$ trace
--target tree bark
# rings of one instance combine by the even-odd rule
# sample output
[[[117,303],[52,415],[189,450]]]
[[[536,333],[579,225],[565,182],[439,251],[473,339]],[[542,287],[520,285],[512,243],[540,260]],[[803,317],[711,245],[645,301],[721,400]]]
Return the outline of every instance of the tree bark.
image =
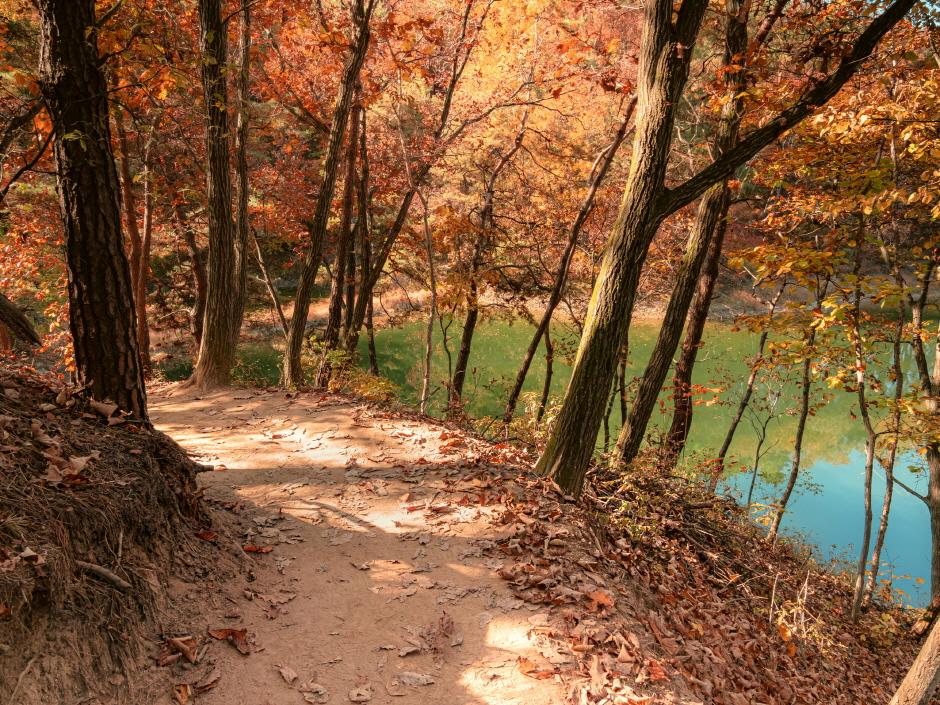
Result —
[[[176,225],[180,232],[186,245],[191,264],[195,294],[192,318],[192,331],[197,350],[201,344],[206,304],[206,293],[208,285],[208,277],[206,269],[205,257],[197,242],[195,232],[189,223],[181,205],[176,203],[175,208]]]
[[[286,386],[301,387],[304,383],[301,354],[312,291],[321,261],[322,245],[326,232],[333,193],[337,177],[341,149],[353,95],[367,51],[370,37],[370,23],[374,0],[357,0],[354,8],[355,39],[345,66],[333,115],[327,151],[322,170],[321,181],[314,212],[310,225],[311,245],[305,258],[297,291],[283,359],[282,381]]]
[[[136,335],[136,323],[129,266],[125,253],[121,227],[120,189],[111,143],[107,86],[98,53],[94,0],[37,0],[41,23],[40,88],[54,127],[59,202],[64,222],[68,279],[70,328],[73,340],[77,379],[95,399],[110,401],[143,422],[148,422],[144,381]]]
[[[360,116],[363,108],[357,104],[351,110],[349,120],[349,139],[347,145],[347,153],[342,212],[337,242],[335,268],[329,301],[328,320],[324,340],[327,351],[335,350],[338,345],[344,299],[348,293],[347,270],[350,264],[349,254],[353,247],[352,217],[354,202],[357,198],[356,157],[359,147]],[[331,372],[328,360],[324,360],[318,376],[318,386],[327,386]],[[349,269],[348,279],[354,282],[355,274],[354,269]]]
[[[228,93],[225,69],[227,60],[227,26],[222,22],[220,0],[199,0],[198,7],[200,29],[201,73],[206,115],[208,234],[208,276],[203,329],[196,363],[190,383],[204,389],[225,385],[229,382],[238,339],[244,290],[241,285],[242,253],[238,251],[232,215],[232,193],[228,128]]]
[[[810,327],[806,339],[804,358],[802,365],[801,378],[801,397],[797,428],[795,434],[793,456],[786,486],[777,503],[767,537],[772,544],[776,542],[782,520],[798,479],[801,467],[803,439],[809,414],[812,382],[811,365],[817,331],[816,327]],[[821,289],[817,289],[816,306],[821,307],[829,285],[828,277]]]
[[[859,414],[862,420],[866,436],[864,478],[864,497],[863,501],[864,513],[862,536],[856,570],[856,575],[851,614],[852,621],[857,621],[860,612],[864,589],[866,569],[871,542],[872,517],[872,484],[875,455],[876,434],[871,420],[866,393],[867,379],[861,324],[861,265],[864,236],[864,219],[860,217],[857,237],[854,276],[855,283],[850,332],[855,359],[856,390],[859,407]]]
[[[625,116],[615,135],[614,140],[599,156],[590,181],[589,189],[576,217],[569,230],[568,238],[545,309],[526,352],[505,406],[503,420],[507,424],[511,421],[524,383],[542,337],[546,335],[554,312],[561,300],[573,256],[583,225],[593,209],[596,194],[612,163],[615,155],[626,136],[628,126],[636,105],[635,96],[628,105]]]
[[[0,323],[6,333],[33,345],[39,345],[41,340],[31,322],[19,308],[0,292]]]
[[[429,271],[430,297],[428,318],[425,336],[425,348],[421,394],[420,399],[420,413],[426,414],[430,395],[430,384],[432,368],[433,338],[434,321],[437,314],[437,293],[436,270],[434,259],[434,253],[433,240],[429,222],[428,204],[423,194],[419,191],[418,195],[423,207],[423,221],[425,240],[425,245]]]
[[[928,705],[940,682],[940,619],[934,625],[910,669],[896,692],[889,705]]]

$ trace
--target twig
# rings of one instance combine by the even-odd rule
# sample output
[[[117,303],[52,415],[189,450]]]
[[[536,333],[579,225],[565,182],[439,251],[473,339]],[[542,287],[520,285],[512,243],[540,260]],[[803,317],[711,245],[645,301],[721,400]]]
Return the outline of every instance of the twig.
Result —
[[[74,565],[82,571],[88,573],[108,582],[120,590],[124,591],[128,591],[132,589],[132,585],[120,577],[110,570],[99,565],[79,560],[76,560]]]

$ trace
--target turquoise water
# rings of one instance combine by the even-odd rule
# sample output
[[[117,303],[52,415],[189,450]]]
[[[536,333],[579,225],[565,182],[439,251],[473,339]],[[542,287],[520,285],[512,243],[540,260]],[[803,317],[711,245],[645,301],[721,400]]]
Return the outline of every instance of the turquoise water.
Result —
[[[851,418],[855,395],[816,384],[813,392],[826,401],[809,420],[804,443],[802,476],[782,524],[782,532],[815,545],[824,560],[855,562],[863,523],[864,431],[859,420]],[[721,444],[749,372],[749,360],[757,353],[757,335],[718,324],[708,326],[693,381],[717,391],[706,393],[696,411],[686,455],[691,459],[710,457]],[[779,395],[775,416],[769,423],[753,499],[756,520],[761,521],[763,508],[778,496],[789,465],[796,423],[797,385],[792,382],[798,371],[770,385],[760,383],[755,392],[757,416],[749,415],[739,426],[729,457],[730,474],[721,490],[746,498],[757,439],[755,424],[760,427],[768,397]],[[464,396],[467,412],[474,417],[498,415],[532,333],[532,326],[520,321],[482,321],[474,338]],[[925,504],[896,486],[882,561],[882,575],[914,605],[925,604],[929,595],[929,518]],[[398,385],[403,401],[417,403],[421,384],[425,325],[417,322],[375,332],[380,373]],[[641,374],[658,331],[658,324],[641,322],[631,327],[628,377]],[[440,413],[445,399],[448,364],[441,331],[436,327],[432,374],[432,413]],[[571,372],[564,352],[573,352],[574,336],[557,333],[552,396],[559,401]],[[903,482],[922,492],[927,487],[921,457],[914,452],[904,452],[899,456],[895,472]],[[534,396],[540,394],[545,372],[543,351],[539,352],[523,390]],[[873,506],[876,526],[880,512],[885,477],[876,464]],[[461,326],[458,320],[449,329],[451,355],[455,358]],[[671,418],[658,413],[650,427],[653,434],[660,430]],[[613,437],[621,425],[617,404],[611,419]]]

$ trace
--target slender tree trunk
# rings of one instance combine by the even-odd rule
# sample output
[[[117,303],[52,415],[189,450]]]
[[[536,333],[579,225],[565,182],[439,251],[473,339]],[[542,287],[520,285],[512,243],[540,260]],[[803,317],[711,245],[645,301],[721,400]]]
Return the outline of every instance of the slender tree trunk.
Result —
[[[418,192],[423,208],[423,219],[425,242],[429,273],[430,295],[428,318],[425,339],[425,348],[422,387],[420,399],[420,413],[426,414],[430,394],[430,384],[432,367],[433,337],[434,322],[437,314],[437,294],[436,271],[434,256],[433,240],[429,222],[428,205],[423,193]]]
[[[937,620],[932,628],[917,657],[891,701],[889,705],[929,705],[932,701],[932,697],[940,683],[940,620]]]
[[[197,350],[201,343],[203,329],[208,281],[205,258],[201,249],[198,245],[195,234],[180,204],[175,205],[175,216],[177,227],[181,233],[190,258],[195,293],[192,320],[192,330]]]
[[[0,323],[9,339],[5,347],[8,349],[12,347],[12,336],[28,343],[39,345],[41,340],[32,323],[20,309],[0,292]]]
[[[695,228],[686,249],[656,342],[627,418],[621,428],[614,459],[617,464],[628,465],[635,458],[639,450],[681,336],[688,309],[709,243],[709,239],[717,227],[724,228],[723,224],[713,227],[705,226]],[[727,212],[728,190],[722,184],[720,197],[713,202],[706,194],[699,209],[709,209],[714,217]]]
[[[752,364],[750,373],[736,411],[715,460],[709,483],[709,492],[714,493],[723,472],[726,457],[732,443],[738,427],[749,405],[762,363],[768,335],[768,331],[777,305],[782,295],[787,283],[785,278],[769,305],[768,324],[759,337],[757,356]]]
[[[40,89],[53,123],[59,200],[64,223],[69,300],[69,314],[78,382],[96,399],[109,400],[138,419],[148,422],[145,388],[136,335],[136,325],[130,271],[124,249],[121,226],[120,187],[111,145],[107,87],[98,53],[94,0],[37,0],[41,26]]]
[[[466,297],[466,315],[462,332],[460,346],[454,367],[453,375],[450,387],[449,406],[452,412],[458,411],[461,403],[472,341],[479,314],[479,301],[477,281],[483,244],[483,235],[479,234],[475,246],[469,273],[468,291]]]
[[[282,331],[286,337],[288,329],[288,323],[283,309],[265,263],[262,250],[255,234],[252,232],[250,236],[254,249],[256,260],[264,283],[273,307],[278,318]]]
[[[250,234],[251,230],[249,208],[249,173],[248,154],[250,111],[250,79],[251,29],[250,0],[241,0],[240,11],[239,64],[236,85],[237,112],[234,138],[236,186],[235,235],[234,253],[235,257],[235,278],[236,286],[231,325],[232,346],[237,345],[244,313],[247,284]]]
[[[526,352],[505,406],[503,421],[509,424],[513,415],[527,375],[543,335],[547,335],[547,331],[554,312],[561,300],[573,256],[583,225],[593,209],[596,194],[612,163],[616,153],[626,137],[628,126],[636,104],[635,96],[629,104],[624,118],[611,144],[606,147],[598,157],[590,182],[589,190],[569,231],[568,238],[545,309]]]
[[[864,588],[866,568],[871,543],[872,517],[872,484],[875,453],[876,436],[871,419],[866,394],[867,377],[861,326],[861,280],[860,275],[863,243],[864,239],[864,220],[860,218],[858,232],[856,258],[854,270],[855,284],[851,324],[850,332],[855,356],[856,383],[859,412],[866,433],[864,480],[864,519],[860,552],[856,570],[856,576],[851,615],[853,621],[857,621],[861,607]]]
[[[206,139],[207,149],[207,190],[209,233],[208,276],[205,313],[197,360],[190,383],[200,388],[210,388],[228,384],[234,360],[243,291],[239,286],[238,256],[232,214],[232,196],[228,126],[228,93],[225,69],[227,60],[227,27],[222,21],[220,0],[198,0],[199,13],[202,81],[207,123]]]
[[[473,337],[479,314],[479,288],[478,279],[484,252],[489,246],[494,217],[494,202],[496,183],[502,172],[522,146],[527,127],[528,111],[523,116],[521,126],[510,149],[500,157],[486,183],[480,215],[480,226],[475,243],[468,276],[468,291],[466,299],[467,310],[460,345],[450,389],[449,406],[455,411],[460,405]]]
[[[713,228],[713,233],[707,237],[708,247],[688,316],[685,336],[673,376],[674,410],[672,422],[667,435],[667,451],[675,458],[682,452],[691,429],[693,406],[691,394],[692,376],[719,273],[721,255],[726,232],[729,204],[727,181],[711,188],[705,195],[694,225],[695,229]],[[746,4],[736,11],[744,15],[743,19],[728,17],[726,29],[725,66],[743,61],[746,49],[751,55],[763,44],[789,0],[777,0],[759,26],[749,48],[747,44],[746,16],[749,9]],[[744,71],[734,71],[725,78],[730,89],[728,102],[724,106],[718,132],[715,138],[715,150],[722,153],[736,144],[742,113],[741,87],[746,77]]]
[[[812,379],[811,366],[817,329],[810,326],[806,339],[801,379],[801,399],[792,460],[786,486],[777,503],[768,533],[768,540],[772,543],[776,542],[783,517],[797,482],[801,468],[802,450],[804,436],[810,409]],[[829,285],[828,277],[821,290],[817,289],[817,306],[821,306]]]
[[[544,333],[545,349],[545,358],[546,368],[542,392],[537,411],[536,418],[536,422],[541,422],[546,409],[550,392],[553,375],[554,347],[550,333],[550,326],[547,326]]]
[[[310,224],[311,246],[304,261],[299,284],[295,297],[294,310],[290,325],[283,362],[283,384],[297,388],[304,384],[301,354],[311,297],[321,258],[322,244],[326,232],[333,193],[336,181],[343,138],[353,95],[367,51],[370,37],[370,20],[374,0],[356,0],[354,12],[354,23],[356,27],[356,38],[344,70],[333,116],[327,151],[323,166],[321,182],[313,217]]]
[[[353,355],[358,345],[358,333],[363,321],[356,319],[359,312],[359,301],[366,290],[372,295],[372,289],[368,287],[371,274],[371,256],[367,263],[364,254],[368,248],[371,254],[371,231],[369,217],[370,208],[369,183],[370,178],[366,128],[366,113],[363,109],[361,116],[362,126],[360,132],[360,170],[357,193],[357,219],[354,244],[348,251],[347,273],[348,271],[344,319],[343,342],[348,354]],[[362,309],[364,317],[365,305]]]
[[[355,105],[350,114],[342,213],[337,241],[336,262],[329,303],[328,321],[324,341],[328,350],[334,350],[338,345],[344,297],[347,299],[347,311],[348,305],[349,283],[355,281],[354,258],[351,263],[350,252],[353,248],[352,218],[354,201],[357,199],[356,158],[359,147],[359,137],[361,106]],[[323,366],[318,384],[324,387],[329,377],[329,364]],[[358,214],[357,218],[362,219],[363,214]],[[353,263],[353,268],[348,267]]]
[[[877,585],[881,556],[888,527],[894,487],[894,472],[901,429],[901,399],[903,395],[904,382],[901,351],[905,322],[905,312],[902,305],[899,310],[892,347],[892,362],[891,373],[894,378],[893,403],[891,418],[893,436],[886,460],[881,463],[885,473],[886,484],[882,502],[882,509],[871,558],[868,579],[862,601],[863,608],[871,603]],[[904,285],[903,280],[900,276],[895,278],[900,287]]]
[[[689,312],[686,327],[686,333],[674,371],[673,381],[674,397],[674,414],[667,436],[668,450],[674,458],[681,454],[690,433],[693,414],[693,405],[691,393],[693,370],[701,343],[719,273],[721,255],[726,227],[727,211],[719,218],[716,231],[710,239],[703,266]],[[697,217],[694,227],[699,228],[700,224]]]
[[[137,336],[142,366],[145,372],[151,370],[149,319],[147,309],[147,293],[150,274],[154,206],[152,177],[150,167],[150,144],[145,151],[142,175],[144,208],[140,259],[135,284],[135,303],[137,330]]]
[[[925,266],[920,278],[920,293],[916,299],[911,295],[909,299],[912,315],[912,348],[926,411],[933,416],[940,414],[940,323],[935,333],[933,369],[929,366],[925,343],[929,335],[925,327],[924,315],[929,297],[929,289],[935,268],[940,259],[935,249],[932,260]],[[933,599],[940,595],[940,443],[932,441],[923,446],[928,466],[928,491],[925,499],[930,516],[932,545],[931,552],[931,594]]]
[[[374,303],[371,295],[368,304],[366,323],[368,352],[369,356],[369,371],[371,375],[379,376],[379,369],[377,359],[377,355],[374,331],[374,322],[373,318],[374,308]]]
[[[673,3],[663,0],[651,0],[646,5],[638,74],[638,110],[632,160],[624,195],[613,231],[602,261],[565,399],[537,467],[538,471],[553,478],[567,492],[579,495],[594,446],[633,306],[636,288],[649,245],[665,215],[656,205],[661,195],[670,148],[676,108],[686,81],[693,48],[707,3],[702,0],[686,0],[674,19]]]

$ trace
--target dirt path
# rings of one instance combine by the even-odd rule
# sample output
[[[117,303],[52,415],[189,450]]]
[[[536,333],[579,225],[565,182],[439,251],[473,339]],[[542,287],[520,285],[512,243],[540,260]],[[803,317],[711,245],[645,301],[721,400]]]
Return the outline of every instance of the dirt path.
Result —
[[[501,563],[480,550],[499,535],[492,508],[474,500],[488,491],[473,461],[475,442],[419,421],[395,418],[360,403],[331,396],[237,389],[200,397],[168,385],[151,395],[154,423],[214,470],[201,476],[207,499],[241,525],[240,542],[271,552],[251,555],[252,572],[208,594],[204,586],[177,584],[176,601],[189,602],[195,621],[192,633],[221,628],[247,629],[251,653],[245,657],[223,642],[216,642],[193,671],[173,675],[179,682],[218,681],[204,693],[188,692],[189,701],[209,705],[290,705],[307,702],[436,703],[447,705],[538,705],[563,702],[565,687],[558,676],[539,680],[521,674],[519,658],[543,663],[558,656],[539,633],[548,616],[514,597],[496,573]]]

